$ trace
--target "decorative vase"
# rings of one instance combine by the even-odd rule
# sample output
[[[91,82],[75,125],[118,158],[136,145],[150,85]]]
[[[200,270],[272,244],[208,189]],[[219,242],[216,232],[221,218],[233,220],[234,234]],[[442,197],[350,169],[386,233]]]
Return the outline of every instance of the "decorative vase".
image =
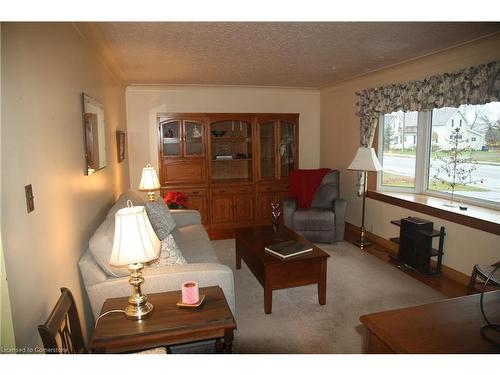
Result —
[[[281,214],[279,202],[273,202],[271,203],[272,215],[272,224],[274,232],[278,232],[279,228],[279,222]]]

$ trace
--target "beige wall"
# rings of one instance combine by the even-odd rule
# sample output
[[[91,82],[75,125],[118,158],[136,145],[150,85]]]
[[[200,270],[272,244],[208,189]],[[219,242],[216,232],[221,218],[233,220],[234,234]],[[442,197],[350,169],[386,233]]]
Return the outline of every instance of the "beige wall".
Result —
[[[341,193],[348,200],[347,221],[356,225],[361,225],[361,199],[355,195],[355,172],[345,171],[354,156],[359,143],[359,121],[355,114],[356,93],[362,89],[423,78],[427,76],[460,69],[471,65],[493,61],[500,58],[500,34],[492,37],[393,67],[376,72],[326,88],[321,90],[321,166],[341,169]],[[500,253],[498,242],[498,236],[438,219],[430,218],[438,225],[444,225],[448,234],[445,241],[445,255],[443,259],[444,264],[462,272],[469,274],[474,263],[491,263],[498,260]],[[429,218],[421,214],[384,203],[368,199],[366,211],[366,228],[383,238],[396,237],[399,229],[388,222],[391,220],[410,215]]]
[[[3,23],[2,28],[2,165],[2,232],[16,342],[18,347],[32,347],[41,343],[36,326],[44,322],[60,294],[59,288],[65,286],[73,290],[82,319],[84,311],[82,287],[76,262],[87,245],[89,237],[120,192],[128,188],[129,180],[127,161],[117,164],[115,133],[116,128],[126,129],[125,88],[103,63],[95,49],[71,23]],[[84,149],[81,98],[82,90],[104,104],[105,112],[108,167],[90,176],[84,176]],[[32,184],[35,198],[35,211],[27,215],[24,188],[28,184]]]
[[[5,351],[15,347],[15,342],[13,333],[12,318],[11,312],[7,278],[5,267],[4,255],[2,243],[1,228],[1,224],[0,226],[0,348]],[[1,184],[3,173],[2,175],[1,162],[1,136],[2,132],[1,109],[1,104],[0,107],[0,197],[1,195]],[[1,71],[1,22],[0,24],[0,73]],[[0,199],[0,224],[2,220],[1,208],[2,204]],[[1,88],[0,90],[0,104],[2,95]],[[0,75],[0,89],[1,87],[1,73]]]
[[[142,168],[149,162],[158,167],[157,125],[156,118],[157,113],[165,112],[192,113],[200,112],[267,113],[300,113],[299,140],[299,150],[300,155],[299,164],[301,168],[315,168],[319,167],[320,103],[319,90],[267,88],[235,87],[164,86],[132,86],[127,89],[127,118],[129,133],[128,141],[130,161],[130,186],[135,189],[139,184]]]

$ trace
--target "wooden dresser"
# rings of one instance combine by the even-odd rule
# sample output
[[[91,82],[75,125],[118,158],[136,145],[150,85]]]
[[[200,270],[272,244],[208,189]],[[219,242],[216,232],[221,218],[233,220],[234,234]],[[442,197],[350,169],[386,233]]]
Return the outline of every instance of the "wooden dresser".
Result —
[[[203,222],[208,229],[227,229],[271,222],[271,202],[279,202],[289,195],[288,177],[291,170],[298,168],[298,114],[177,114],[158,114],[158,140],[161,192],[162,196],[171,191],[182,191],[188,196],[188,208],[200,211]]]

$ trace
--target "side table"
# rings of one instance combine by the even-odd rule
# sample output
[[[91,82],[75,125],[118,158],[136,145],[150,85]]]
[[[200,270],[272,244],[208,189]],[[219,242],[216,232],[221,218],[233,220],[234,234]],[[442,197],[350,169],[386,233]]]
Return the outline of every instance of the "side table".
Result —
[[[177,291],[149,294],[148,298],[154,307],[153,314],[140,322],[127,319],[124,314],[112,313],[102,317],[98,322],[89,345],[93,353],[122,353],[141,350],[161,346],[167,346],[216,339],[216,350],[231,354],[232,348],[233,332],[236,328],[236,323],[220,286],[200,288],[200,295],[206,295],[204,302],[199,308],[179,308],[176,304],[181,298],[181,291]],[[100,314],[111,310],[122,309],[127,305],[128,297],[106,299]]]

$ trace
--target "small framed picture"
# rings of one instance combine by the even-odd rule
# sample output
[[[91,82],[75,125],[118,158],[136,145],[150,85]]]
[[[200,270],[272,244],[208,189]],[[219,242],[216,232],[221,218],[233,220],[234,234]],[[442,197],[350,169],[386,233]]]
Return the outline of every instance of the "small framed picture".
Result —
[[[125,157],[125,132],[117,129],[116,133],[117,151],[118,161],[119,163],[123,161]]]

